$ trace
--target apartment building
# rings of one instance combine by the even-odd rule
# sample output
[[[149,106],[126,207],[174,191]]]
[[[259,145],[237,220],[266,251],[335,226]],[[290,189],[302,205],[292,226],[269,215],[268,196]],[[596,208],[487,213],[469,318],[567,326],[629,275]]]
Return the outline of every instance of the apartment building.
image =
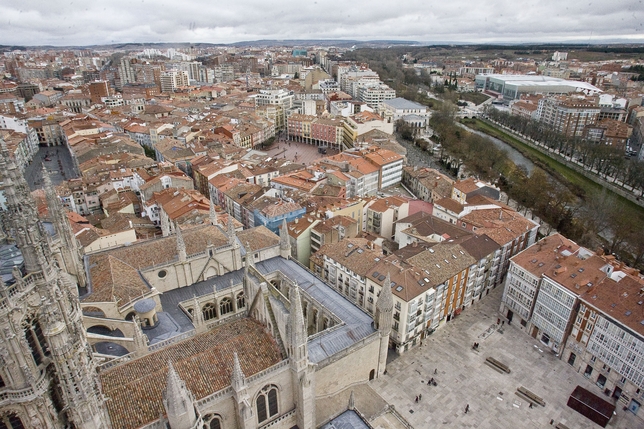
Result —
[[[165,93],[170,93],[175,92],[177,88],[189,86],[189,76],[187,71],[181,71],[174,70],[172,71],[167,71],[162,73],[160,77],[160,81],[161,91]]]
[[[309,254],[317,252],[324,244],[336,244],[347,238],[353,238],[357,237],[360,230],[360,221],[344,215],[337,215],[328,219],[322,220],[316,223],[310,230],[310,250]]]
[[[301,218],[297,218],[288,224],[287,228],[289,236],[289,240],[291,247],[291,256],[303,265],[307,267],[310,267],[311,243],[311,232],[313,227],[322,220],[318,217],[306,215]]]
[[[641,277],[626,273],[623,267],[617,266],[609,278],[607,278],[596,288],[584,292],[580,297],[579,311],[573,323],[573,327],[561,358],[592,380],[608,395],[618,400],[620,405],[637,414],[644,401],[644,329],[642,307],[644,303],[644,286]]]
[[[598,119],[601,109],[598,105],[596,98],[588,98],[577,96],[559,96],[555,97],[544,97],[539,102],[536,115],[538,120],[560,133],[570,137],[582,137],[587,126],[595,125]]]
[[[451,196],[454,183],[452,179],[448,177],[436,170],[429,168],[419,168],[416,166],[404,166],[402,176],[402,183],[419,199],[424,201],[433,202],[444,198],[448,198]]]
[[[391,88],[387,85],[379,81],[378,82],[360,83],[357,90],[357,99],[362,102],[366,103],[369,107],[376,108],[385,101],[393,99],[397,96],[395,90]]]
[[[632,269],[619,262],[612,256],[597,255],[560,235],[556,234],[545,238],[512,258],[506,282],[500,311],[510,322],[518,322],[519,327],[551,349],[555,354],[596,383],[608,395],[618,400],[636,415],[644,397],[644,314],[642,310],[644,303],[644,281],[637,270]]]
[[[384,189],[397,184],[401,182],[404,159],[406,159],[403,156],[389,150],[380,148],[374,146],[362,151],[364,158],[375,166],[379,168],[379,181],[378,185],[379,189]]]
[[[395,234],[395,223],[400,219],[408,217],[409,207],[409,201],[400,197],[395,196],[392,196],[369,201],[365,206],[364,230],[387,239],[393,239]]]

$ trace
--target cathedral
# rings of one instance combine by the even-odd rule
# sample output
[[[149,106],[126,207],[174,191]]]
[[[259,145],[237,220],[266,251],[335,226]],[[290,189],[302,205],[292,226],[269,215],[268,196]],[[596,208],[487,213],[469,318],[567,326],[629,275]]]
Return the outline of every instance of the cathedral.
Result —
[[[385,373],[392,318],[393,299],[389,287],[382,288],[374,320],[290,257],[290,248],[285,226],[279,237],[263,226],[237,232],[231,222],[220,226],[213,205],[209,224],[183,230],[176,225],[174,235],[83,255],[77,244],[65,214],[45,173],[45,188],[50,222],[41,221],[24,179],[3,144],[0,168],[3,172],[6,209],[2,214],[3,230],[21,252],[24,263],[13,268],[11,280],[0,283],[0,429],[38,428],[115,429],[155,428],[174,429],[291,428],[314,429],[328,422],[330,417],[317,409],[318,403]],[[346,404],[331,412],[335,416],[348,408]]]

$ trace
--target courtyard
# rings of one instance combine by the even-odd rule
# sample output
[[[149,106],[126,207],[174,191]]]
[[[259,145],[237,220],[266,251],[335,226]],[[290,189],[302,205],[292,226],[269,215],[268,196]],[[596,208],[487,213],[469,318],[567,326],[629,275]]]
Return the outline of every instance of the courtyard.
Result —
[[[496,327],[503,287],[499,286],[485,298],[463,312],[455,319],[439,329],[419,346],[400,356],[391,353],[386,375],[371,382],[369,386],[391,405],[416,429],[445,427],[489,429],[510,428],[543,428],[560,423],[571,429],[601,427],[566,405],[570,393],[579,385],[610,402],[601,389],[522,330],[521,326],[503,324],[500,330]],[[644,427],[644,421],[619,405],[607,428],[635,429]],[[531,409],[528,402],[514,393],[522,386],[544,399],[545,406],[534,405]],[[500,372],[485,364],[486,357],[493,357],[510,368],[510,373]],[[429,386],[426,381],[435,378],[438,386]],[[472,348],[474,342],[480,343],[477,351]],[[416,395],[423,395],[417,403]]]

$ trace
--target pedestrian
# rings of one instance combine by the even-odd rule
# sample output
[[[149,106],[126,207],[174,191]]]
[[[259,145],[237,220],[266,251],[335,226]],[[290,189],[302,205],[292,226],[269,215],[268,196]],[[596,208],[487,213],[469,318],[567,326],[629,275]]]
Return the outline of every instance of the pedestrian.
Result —
[[[465,414],[467,414],[469,410],[469,404],[467,404],[465,410]]]
[[[437,372],[437,369],[435,369],[434,373],[436,376]]]
[[[497,324],[498,326],[501,322],[500,318],[497,318]]]
[[[533,404],[532,401],[529,405],[529,408],[532,409],[533,408]]]
[[[422,401],[422,394],[419,394],[418,399],[419,397],[419,401]]]
[[[504,326],[505,321],[502,321],[501,327],[502,326]]]
[[[415,403],[418,403],[419,399],[418,394],[415,398]]]

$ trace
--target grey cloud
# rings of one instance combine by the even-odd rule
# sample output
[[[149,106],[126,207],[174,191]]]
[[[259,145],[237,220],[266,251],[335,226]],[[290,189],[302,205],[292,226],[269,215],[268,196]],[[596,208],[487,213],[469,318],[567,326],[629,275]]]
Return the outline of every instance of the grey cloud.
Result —
[[[460,0],[445,2],[415,0],[398,2],[350,1],[277,1],[243,0],[216,4],[203,0],[170,1],[146,0],[83,0],[55,2],[42,0],[4,0],[0,6],[0,44],[23,44],[27,45],[50,44],[61,45],[121,42],[179,42],[183,41],[221,43],[258,39],[338,38],[353,39],[395,39],[433,42],[448,41],[476,42],[481,41],[572,41],[608,38],[629,38],[635,41],[644,41],[644,12],[640,0],[617,0],[612,2],[585,0],[560,1],[550,0],[527,2],[482,0],[475,2]]]

